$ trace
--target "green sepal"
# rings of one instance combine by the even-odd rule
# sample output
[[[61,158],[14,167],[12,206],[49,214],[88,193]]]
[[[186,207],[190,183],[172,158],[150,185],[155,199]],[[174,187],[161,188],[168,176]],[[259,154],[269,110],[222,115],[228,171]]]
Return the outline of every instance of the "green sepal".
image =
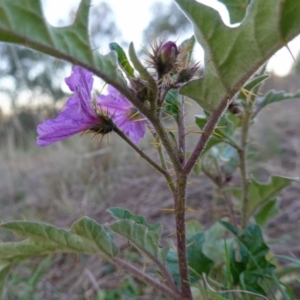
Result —
[[[134,74],[134,70],[130,64],[130,63],[127,58],[126,54],[121,46],[120,46],[116,43],[114,42],[109,44],[110,50],[113,50],[117,52],[118,57],[118,61],[123,71],[130,77],[135,77]]]

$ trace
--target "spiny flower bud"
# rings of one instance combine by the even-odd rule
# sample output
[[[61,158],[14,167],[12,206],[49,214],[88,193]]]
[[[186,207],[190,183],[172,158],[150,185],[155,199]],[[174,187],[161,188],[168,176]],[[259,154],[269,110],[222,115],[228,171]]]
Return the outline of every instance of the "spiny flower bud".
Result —
[[[174,42],[170,41],[167,42],[162,44],[159,48],[157,54],[157,63],[156,68],[157,66],[157,72],[161,75],[162,75],[166,74],[172,70],[176,61],[177,57],[179,53],[177,46]]]
[[[149,100],[149,96],[151,92],[150,91],[145,81],[139,78],[132,78],[130,82],[131,84],[131,88],[135,91],[137,98],[141,100],[143,103],[145,100]]]
[[[228,107],[228,111],[232,112],[231,113],[236,115],[240,113],[241,111],[238,105],[238,104],[233,101],[233,102],[230,103]]]
[[[185,68],[180,70],[177,77],[176,82],[177,83],[184,83],[190,81],[199,70],[199,69],[198,65],[195,65],[189,68]]]

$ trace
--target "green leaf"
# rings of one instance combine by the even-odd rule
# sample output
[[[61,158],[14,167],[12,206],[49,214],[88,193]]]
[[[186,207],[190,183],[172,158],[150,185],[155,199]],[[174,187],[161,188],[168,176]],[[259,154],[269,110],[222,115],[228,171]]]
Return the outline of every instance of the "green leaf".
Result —
[[[298,91],[294,94],[285,93],[284,91],[277,91],[271,90],[263,97],[257,99],[256,104],[256,109],[255,114],[257,114],[261,109],[270,104],[282,101],[291,99],[300,98],[300,90]]]
[[[130,59],[133,64],[135,69],[139,72],[141,78],[148,82],[149,87],[153,94],[152,97],[155,95],[156,98],[157,88],[157,86],[155,81],[154,79],[140,61],[136,53],[135,48],[133,43],[131,42],[129,46],[129,55]],[[155,100],[153,99],[148,99],[151,100]]]
[[[269,250],[268,246],[264,242],[261,230],[259,226],[254,224],[246,228],[243,234],[236,238],[236,243],[231,244],[231,270],[235,283],[245,284],[246,290],[264,295],[266,295],[260,284],[266,277],[266,275],[274,274],[275,266],[268,261],[267,261],[265,257]],[[238,253],[238,259],[236,258]]]
[[[97,223],[94,220],[84,217],[74,223],[69,231],[41,223],[36,222],[18,221],[9,222],[1,224],[0,226],[13,232],[21,236],[28,237],[28,239],[18,242],[5,242],[0,244],[0,296],[3,289],[5,279],[9,271],[11,264],[23,260],[33,257],[44,255],[50,255],[57,252],[68,253],[89,254],[100,255],[107,259],[108,258],[118,254],[118,248],[110,239],[105,232],[102,226]],[[42,271],[39,268],[31,279],[32,288]]]
[[[229,119],[231,118],[226,115],[221,118],[221,119],[218,124],[214,132],[214,133],[209,140],[204,151],[205,152],[207,151],[214,146],[220,143],[225,142],[230,143],[228,144],[235,143],[235,142],[232,136],[234,132],[235,128],[235,124]],[[200,129],[202,131],[207,122],[207,117],[203,115],[195,115],[195,120],[196,124]]]
[[[280,210],[278,206],[278,200],[276,199],[271,199],[273,200],[269,200],[259,211],[255,216],[255,219],[256,223],[262,227],[264,227],[267,225],[271,218],[278,214]]]
[[[230,99],[242,88],[245,83],[259,67],[265,63],[272,55],[300,33],[300,24],[297,19],[300,14],[300,7],[296,1],[292,0],[288,0],[284,1],[280,0],[253,0],[249,6],[247,13],[241,25],[235,28],[229,28],[222,21],[219,13],[212,8],[193,0],[176,0],[180,7],[191,21],[194,25],[195,37],[204,49],[205,55],[205,71],[204,75],[201,79],[190,82],[183,86],[179,92],[193,99],[206,110],[212,111],[223,101]]]
[[[187,237],[191,237],[197,234],[198,233],[203,231],[203,229],[201,225],[198,221],[194,220],[189,220],[191,221],[186,222],[186,233]]]
[[[265,204],[269,200],[270,200],[283,189],[292,183],[297,178],[290,178],[278,176],[271,176],[269,183],[262,183],[252,178],[250,182],[249,189],[249,196],[247,212],[247,218],[249,218],[256,210],[260,205]],[[240,188],[231,188],[226,190],[242,202],[242,192]]]
[[[168,270],[172,277],[176,285],[176,286],[180,286],[180,279],[179,268],[178,264],[177,251],[174,249],[170,249],[168,253],[167,254],[166,261]]]
[[[132,220],[139,224],[144,225],[150,230],[155,230],[161,227],[162,226],[158,223],[156,223],[152,225],[148,224],[144,217],[142,216],[133,214],[129,211],[128,210],[117,207],[113,207],[106,210],[118,219],[125,219]]]
[[[168,114],[174,118],[177,122],[179,119],[179,115],[181,106],[181,102],[179,98],[180,96],[178,91],[174,89],[171,89],[167,94],[165,99],[166,103],[164,107],[164,112]]]
[[[224,4],[228,10],[231,24],[240,23],[244,17],[245,16],[247,7],[250,1],[251,0],[237,0],[239,1],[233,0],[217,0],[220,2]]]
[[[11,266],[10,262],[4,261],[1,260],[0,263],[0,298],[3,293],[5,287],[6,279],[10,271],[11,267]]]
[[[5,242],[0,244],[0,255],[1,259],[8,261],[12,263],[17,262],[36,256],[47,255],[52,254],[59,251],[64,252],[64,247],[60,247],[51,242],[45,242],[35,241],[32,239],[28,239],[20,242]]]
[[[119,250],[117,246],[112,242],[110,238],[105,231],[103,227],[95,221],[87,217],[83,217],[74,223],[73,224],[70,230],[71,233],[74,233],[84,239],[85,245],[83,252],[87,251],[85,250],[88,245],[91,249],[96,248],[96,253],[101,253],[112,257],[118,254]]]
[[[221,224],[217,223],[214,223],[209,229],[204,232],[205,241],[202,248],[203,249],[203,253],[214,262],[214,264],[219,266],[222,265],[225,260],[225,245],[224,243],[226,242],[225,237],[225,229]]]
[[[208,274],[210,271],[214,263],[207,255],[205,255],[203,247],[205,243],[205,237],[204,233],[201,232],[187,239],[187,250],[189,269],[190,279],[191,283],[198,281],[202,276],[202,273]]]
[[[179,46],[179,51],[184,49],[186,53],[186,56],[182,58],[184,59],[182,60],[191,61],[192,57],[193,50],[195,45],[195,39],[194,34],[192,37],[183,41]]]
[[[243,92],[241,91],[238,93],[237,98],[246,101],[253,101],[256,96],[252,93],[255,88],[260,85],[267,79],[269,78],[269,75],[265,74],[256,77],[249,81],[243,88]]]
[[[114,50],[117,52],[118,56],[118,61],[121,67],[126,74],[130,77],[134,77],[134,70],[130,64],[127,58],[126,54],[122,48],[116,43],[114,42],[109,44],[110,50]]]
[[[203,232],[200,232],[187,239],[187,257],[189,268],[190,283],[196,283],[202,276],[203,273],[208,274],[213,266],[213,261],[203,252],[203,248],[205,241],[205,236]],[[167,267],[173,278],[176,284],[179,285],[180,281],[179,269],[178,264],[177,251],[173,249],[170,249],[167,256]]]
[[[228,222],[223,220],[219,220],[220,223],[228,230],[234,235],[237,236],[238,234],[238,229]]]
[[[163,262],[167,253],[168,249],[159,247],[159,244],[162,231],[162,227],[160,226],[154,229],[150,229],[148,225],[138,223],[134,220],[128,219],[122,219],[108,225],[108,228],[120,235],[124,237],[138,250],[146,256],[151,260],[157,259],[159,261]]]
[[[75,253],[83,253],[101,255],[105,257],[111,257],[118,254],[118,248],[107,235],[102,226],[97,223],[93,220],[87,217],[83,217],[74,223],[69,231],[41,223],[36,222],[18,221],[14,221],[1,224],[0,226],[13,232],[20,236],[29,237],[29,240],[15,243],[6,243],[0,244],[0,258],[5,257],[5,259],[24,259],[32,256],[49,254],[54,252]]]
[[[34,271],[29,280],[29,284],[33,290],[35,289],[37,285],[40,281],[43,276],[51,267],[51,258],[49,255],[42,260]]]
[[[50,25],[45,19],[42,12],[41,1],[37,0],[13,0],[0,0],[0,41],[18,44],[39,51],[84,67],[88,69],[108,83],[123,85],[127,85],[118,68],[117,58],[117,53],[113,51],[106,55],[101,55],[92,49],[89,41],[88,24],[89,9],[91,0],[82,0],[78,9],[75,21],[72,25],[60,28],[55,27]]]
[[[296,259],[295,258],[283,255],[275,255],[275,257],[287,260],[293,263],[299,267],[300,267],[300,260]]]

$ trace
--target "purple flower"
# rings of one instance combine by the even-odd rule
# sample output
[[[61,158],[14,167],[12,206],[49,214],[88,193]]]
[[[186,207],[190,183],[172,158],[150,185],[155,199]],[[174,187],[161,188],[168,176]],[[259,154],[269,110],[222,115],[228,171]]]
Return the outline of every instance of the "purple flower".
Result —
[[[131,137],[135,144],[145,135],[145,122],[139,119],[137,112],[131,103],[116,90],[110,86],[108,95],[99,96],[96,102],[97,108],[93,108],[91,93],[93,85],[93,74],[79,66],[75,66],[70,77],[66,77],[65,81],[70,89],[74,93],[67,101],[64,108],[56,118],[44,122],[37,127],[38,136],[37,141],[37,145],[42,146],[47,146],[55,142],[62,140],[80,132],[85,131],[93,132],[101,134],[105,134],[113,130],[114,122],[127,135]],[[108,119],[107,115],[111,116]]]
[[[119,129],[123,131],[126,135],[130,137],[134,143],[138,143],[139,140],[144,137],[146,130],[146,123],[145,119],[141,116],[137,110],[130,101],[121,94],[112,86],[108,86],[108,94],[98,96],[97,103],[101,110],[108,114],[113,120]]]
[[[91,92],[93,84],[93,80],[92,73],[78,66],[74,66],[71,76],[66,78],[65,81],[69,87],[74,93],[67,101],[65,107],[55,119],[48,120],[37,126],[38,137],[37,140],[37,145],[42,146],[46,146],[69,137],[82,131],[89,129],[94,126],[105,122],[97,115],[92,106],[91,97]]]

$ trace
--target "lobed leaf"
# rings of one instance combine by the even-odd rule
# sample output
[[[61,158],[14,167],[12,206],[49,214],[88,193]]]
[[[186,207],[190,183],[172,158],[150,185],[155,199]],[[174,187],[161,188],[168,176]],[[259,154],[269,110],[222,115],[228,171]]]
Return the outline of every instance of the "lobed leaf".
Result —
[[[88,23],[89,11],[91,0],[82,0],[78,9],[75,21],[72,25],[60,28],[52,26],[46,21],[43,14],[40,0],[0,0],[0,41],[18,44],[39,51],[84,67],[92,71],[108,83],[116,83],[120,85],[125,85],[126,83],[118,68],[118,60],[117,53],[113,51],[106,55],[100,55],[98,52],[91,49],[88,30]]]
[[[1,224],[0,227],[7,229],[21,236],[28,237],[28,239],[18,242],[5,242],[0,244],[0,296],[3,291],[5,283],[5,279],[9,271],[12,264],[33,257],[44,255],[54,254],[55,252],[83,254],[84,253],[98,255],[108,258],[118,254],[118,247],[113,243],[105,232],[102,226],[97,223],[93,220],[87,217],[83,217],[74,223],[69,231],[45,224],[36,222],[18,221],[14,221]],[[41,276],[37,269],[35,276]]]
[[[0,263],[0,295],[2,295],[5,287],[6,279],[10,271],[11,267],[11,266],[10,262],[5,261],[1,260]]]
[[[146,256],[151,260],[157,259],[162,262],[165,260],[166,253],[168,249],[164,248],[161,248],[159,244],[162,231],[161,225],[155,229],[151,229],[146,225],[137,223],[135,220],[127,219],[122,219],[108,225],[108,228],[120,235],[124,237],[138,250]]]
[[[265,80],[269,78],[269,75],[265,74],[264,75],[260,75],[247,82],[240,92],[238,93],[237,98],[246,101],[253,101],[256,96],[257,95],[253,95],[252,91],[258,86],[262,84]]]
[[[230,144],[233,142],[235,143],[232,137],[233,134],[235,129],[239,126],[239,123],[234,121],[237,119],[234,115],[230,114],[230,115],[223,116],[220,120],[213,134],[209,140],[204,151],[205,152],[207,151],[214,146],[220,143],[225,142]],[[202,130],[207,122],[207,117],[203,115],[195,115],[195,117],[196,125]]]
[[[0,245],[0,255],[2,251],[1,257],[5,257],[7,255],[6,259],[13,259],[14,255],[16,257],[27,258],[30,256],[43,255],[55,252],[76,253],[86,253],[100,255],[107,257],[112,257],[118,253],[118,248],[111,240],[104,231],[103,227],[88,217],[83,217],[74,223],[69,231],[45,224],[36,222],[18,221],[14,221],[1,224],[0,227],[7,229],[21,236],[27,237],[30,239],[21,242],[13,243],[4,243]]]
[[[31,239],[28,239],[23,241],[17,242],[5,242],[0,244],[0,255],[1,259],[12,263],[17,262],[36,256],[47,255],[52,254],[59,251],[64,252],[62,251],[66,248],[58,246],[51,242],[45,242],[35,241]]]
[[[295,93],[295,94],[286,93],[283,91],[279,91],[271,90],[263,97],[257,99],[256,103],[256,107],[255,114],[257,114],[261,109],[270,104],[283,101],[286,100],[298,98],[300,98],[300,90]]]
[[[118,219],[127,219],[132,220],[139,224],[144,225],[150,230],[155,230],[159,228],[160,228],[161,225],[158,223],[156,223],[152,225],[148,224],[144,217],[142,216],[133,214],[129,211],[128,210],[117,207],[113,207],[106,210]]]
[[[268,247],[264,242],[261,230],[259,226],[254,224],[246,228],[242,235],[237,236],[235,243],[232,243],[230,255],[231,259],[230,264],[230,268],[235,284],[245,285],[246,290],[264,295],[265,293],[261,286],[263,280],[266,280],[266,276],[271,274],[275,271],[275,266],[266,260],[266,255],[269,251]]]
[[[223,101],[230,99],[238,92],[257,69],[262,65],[277,51],[300,33],[300,23],[297,21],[300,14],[300,7],[296,1],[290,0],[283,1],[279,0],[252,0],[248,8],[247,13],[240,26],[233,28],[227,27],[222,21],[218,12],[213,9],[193,0],[175,0],[193,24],[196,38],[204,49],[205,55],[205,71],[204,75],[201,79],[190,82],[181,88],[180,93],[193,99],[206,110],[212,111]]]
[[[226,7],[229,13],[231,25],[232,24],[241,22],[244,17],[246,13],[247,7],[250,2],[250,0],[237,0],[239,1],[231,0],[217,0],[222,3],[226,6]]]
[[[269,182],[265,184],[258,181],[252,178],[249,186],[249,194],[248,207],[247,209],[248,213],[247,217],[249,218],[256,210],[260,205],[265,204],[269,200],[270,200],[283,189],[292,183],[297,178],[290,178],[279,176],[272,176]],[[242,201],[242,193],[241,189],[237,188],[231,188],[226,190],[240,201]]]
[[[217,222],[204,232],[205,241],[203,245],[203,253],[214,262],[215,265],[222,265],[225,260],[225,243],[229,241],[229,239],[225,240],[225,229],[222,225]]]
[[[255,216],[255,219],[256,223],[262,227],[265,227],[271,219],[272,217],[276,216],[279,212],[280,211],[278,203],[278,199],[274,198],[276,199],[268,200],[268,201],[258,212]]]
[[[213,266],[214,263],[213,260],[208,257],[204,251],[204,246],[206,241],[206,237],[203,232],[199,232],[192,236],[187,239],[187,257],[189,269],[189,275],[191,283],[195,283],[202,277],[203,273],[208,274]],[[173,249],[170,249],[167,256],[167,267],[175,282],[178,286],[180,284],[180,280],[179,269],[178,264],[177,251]]]

